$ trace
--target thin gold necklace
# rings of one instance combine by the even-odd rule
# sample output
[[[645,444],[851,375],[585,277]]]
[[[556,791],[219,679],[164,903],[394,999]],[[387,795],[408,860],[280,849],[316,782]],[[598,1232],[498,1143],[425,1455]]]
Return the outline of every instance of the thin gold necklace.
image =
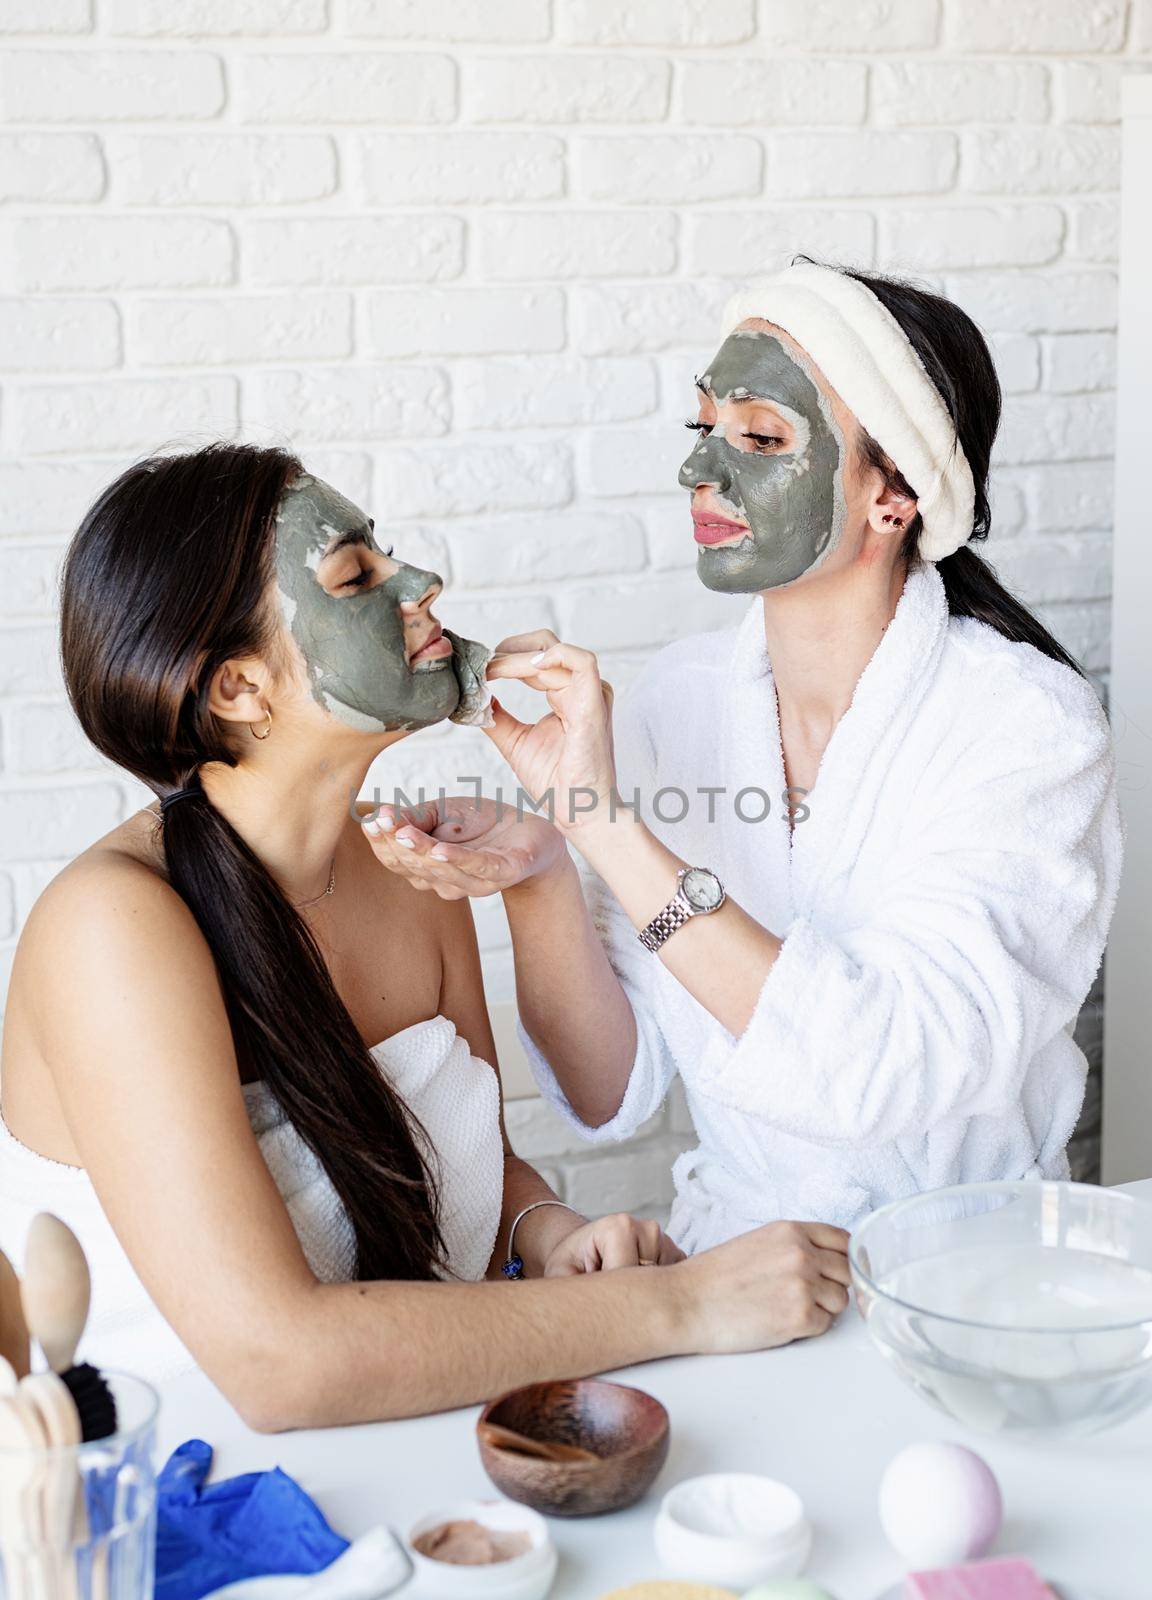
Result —
[[[318,895],[302,902],[292,902],[294,909],[306,908],[333,894],[335,887],[335,854],[330,865],[330,872],[326,888]]]

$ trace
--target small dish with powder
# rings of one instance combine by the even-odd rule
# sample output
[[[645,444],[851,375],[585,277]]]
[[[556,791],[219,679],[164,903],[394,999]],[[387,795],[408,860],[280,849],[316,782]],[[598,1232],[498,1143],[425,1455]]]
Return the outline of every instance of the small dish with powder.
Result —
[[[505,1531],[489,1528],[473,1519],[457,1520],[444,1523],[414,1538],[411,1544],[418,1553],[439,1562],[464,1566],[494,1565],[512,1560],[529,1552],[533,1546],[529,1534],[521,1530]]]
[[[545,1600],[554,1582],[559,1559],[543,1518],[527,1507],[509,1502],[487,1501],[461,1501],[421,1518],[409,1531],[405,1543],[418,1580],[416,1593],[452,1600]]]
[[[655,1546],[661,1561],[681,1578],[745,1588],[771,1578],[796,1576],[802,1572],[811,1550],[812,1531],[799,1496],[788,1485],[755,1474],[719,1473],[682,1481],[665,1495],[654,1525]]]

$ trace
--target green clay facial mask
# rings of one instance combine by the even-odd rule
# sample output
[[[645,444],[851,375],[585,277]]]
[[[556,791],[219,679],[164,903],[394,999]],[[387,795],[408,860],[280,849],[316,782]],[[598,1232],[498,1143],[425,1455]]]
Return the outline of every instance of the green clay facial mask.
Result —
[[[721,409],[728,402],[757,399],[768,403],[791,428],[791,440],[764,452],[739,435],[740,423],[727,420],[704,433],[679,471],[679,483],[688,490],[708,483],[721,515],[746,524],[749,531],[737,544],[699,545],[697,574],[709,589],[749,594],[785,585],[818,566],[841,539],[845,515],[841,470],[846,455],[844,438],[828,403],[808,372],[775,334],[749,329],[730,334],[700,382]]]
[[[276,514],[276,574],[283,616],[305,659],[314,698],[326,710],[351,727],[368,732],[418,729],[455,716],[470,720],[484,686],[485,648],[449,634],[454,655],[409,665],[401,603],[420,601],[441,579],[434,573],[402,564],[385,580],[328,591],[316,577],[322,557],[349,542],[381,554],[367,515],[323,481],[303,473],[286,490]]]

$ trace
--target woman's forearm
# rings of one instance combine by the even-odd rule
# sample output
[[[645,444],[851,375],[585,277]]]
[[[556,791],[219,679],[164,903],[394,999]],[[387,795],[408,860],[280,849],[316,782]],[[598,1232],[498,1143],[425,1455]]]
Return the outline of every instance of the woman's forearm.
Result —
[[[765,981],[781,947],[781,940],[754,920],[730,897],[717,913],[692,918],[669,938],[656,956],[692,996],[735,1037],[743,1033],[752,1016]],[[709,861],[685,862],[659,841],[641,821],[622,807],[615,817],[593,818],[569,835],[571,841],[611,890],[638,932],[671,901],[677,886],[677,874],[683,866],[709,867]]]
[[[636,1026],[630,1002],[609,963],[586,906],[575,867],[566,855],[556,868],[506,891],[504,898],[513,940],[518,1010],[526,1031],[551,1066],[576,1115],[593,1127],[612,1119],[623,1099],[636,1050]]]
[[[299,1300],[279,1308],[269,1304],[244,1357],[234,1357],[229,1374],[210,1373],[252,1427],[262,1431],[341,1425],[415,1415],[477,1403],[512,1388],[539,1381],[579,1377],[669,1355],[692,1353],[696,1342],[689,1292],[678,1293],[677,1267],[629,1269],[533,1282],[466,1284],[379,1282],[315,1286]]]

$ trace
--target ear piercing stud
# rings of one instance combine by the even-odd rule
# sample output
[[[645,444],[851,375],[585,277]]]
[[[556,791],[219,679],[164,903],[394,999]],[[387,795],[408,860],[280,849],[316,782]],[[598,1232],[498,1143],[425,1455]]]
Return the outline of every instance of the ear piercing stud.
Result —
[[[883,520],[893,524],[894,528],[901,529],[904,527],[904,522],[901,518],[890,515],[885,515]]]

